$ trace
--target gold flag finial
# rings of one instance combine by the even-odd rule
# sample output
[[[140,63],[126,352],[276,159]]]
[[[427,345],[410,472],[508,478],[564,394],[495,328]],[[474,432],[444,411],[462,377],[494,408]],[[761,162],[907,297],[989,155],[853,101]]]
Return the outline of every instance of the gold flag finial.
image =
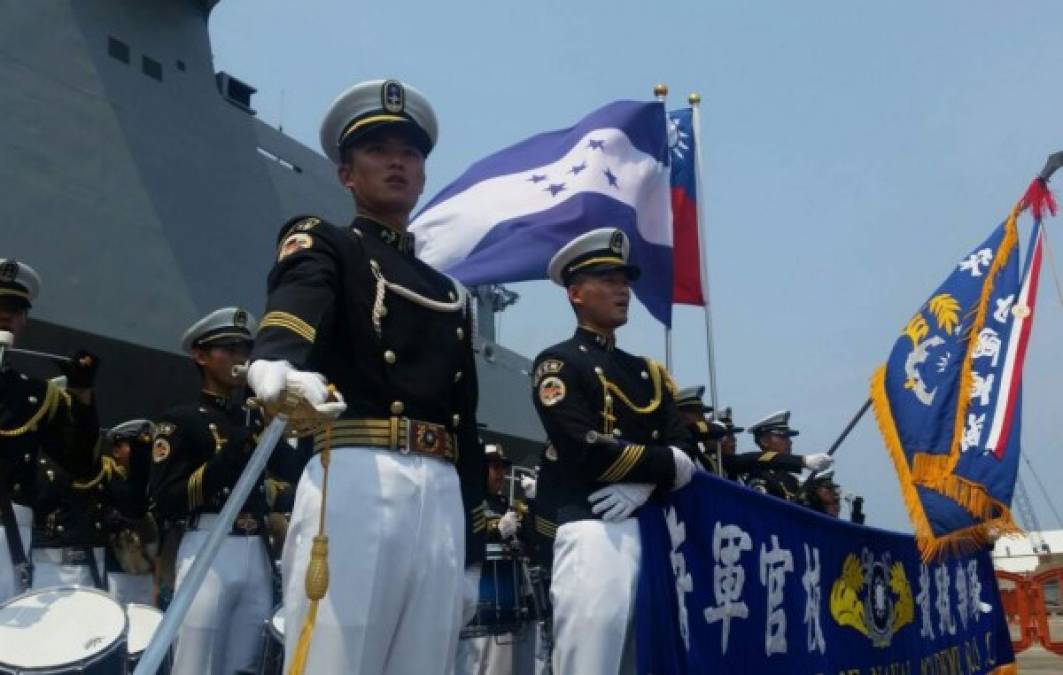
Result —
[[[654,86],[653,92],[655,96],[665,98],[668,94],[668,85],[661,83]]]
[[[700,104],[701,100],[701,95],[696,92],[691,92],[688,97],[688,101],[691,106]]]

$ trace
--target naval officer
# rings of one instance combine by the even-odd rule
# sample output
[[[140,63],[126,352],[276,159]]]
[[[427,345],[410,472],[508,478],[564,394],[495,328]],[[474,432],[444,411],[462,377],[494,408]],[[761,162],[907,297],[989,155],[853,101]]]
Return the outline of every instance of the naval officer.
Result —
[[[61,578],[92,585],[87,566],[90,554],[80,547],[75,552],[68,545],[72,536],[78,545],[84,543],[84,530],[67,531],[69,523],[52,521],[47,518],[54,503],[56,473],[53,467],[60,467],[71,480],[89,480],[99,468],[99,460],[95,451],[99,429],[93,385],[98,362],[94,355],[79,350],[63,367],[67,380],[65,391],[53,382],[30,377],[14,368],[5,357],[0,368],[0,602],[27,589],[32,581],[30,556],[39,570],[37,581]],[[31,266],[15,260],[0,258],[0,329],[16,341],[27,325],[29,311],[40,290],[41,278]],[[30,553],[33,528],[43,537],[61,537],[56,547],[40,548]],[[54,540],[42,540],[37,543],[56,544]],[[43,518],[34,519],[37,511]]]
[[[485,470],[476,425],[477,381],[473,354],[471,304],[463,286],[417,259],[408,220],[425,184],[425,161],[437,138],[437,118],[426,97],[397,80],[358,83],[335,99],[320,127],[323,152],[336,164],[339,180],[353,197],[355,216],[347,226],[337,226],[310,215],[293,219],[281,229],[275,266],[269,275],[267,307],[252,356],[248,381],[266,403],[282,401],[287,391],[298,389],[311,404],[322,405],[327,398],[326,378],[346,399],[346,412],[314,441],[316,452],[300,479],[282,561],[286,620],[286,667],[306,657],[306,673],[445,673],[453,666],[462,611],[463,568],[483,556]],[[317,540],[324,545],[326,536],[332,583],[322,597],[309,601],[304,579]],[[316,608],[313,628],[307,619],[310,607]],[[299,640],[302,626],[310,640]]]
[[[750,425],[747,430],[752,435],[760,450],[756,465],[747,471],[746,483],[755,489],[789,501],[799,502],[802,496],[801,485],[796,475],[806,468],[816,472],[825,471],[833,465],[833,458],[824,452],[801,456],[792,453],[792,439],[800,433],[789,426],[790,411],[784,410],[773,413]]]
[[[185,332],[181,345],[201,373],[202,390],[196,402],[175,407],[162,414],[156,425],[149,482],[150,506],[167,531],[177,526],[185,529],[176,557],[176,591],[180,589],[199,550],[203,547],[231,490],[245,467],[263,421],[245,406],[245,381],[233,368],[247,360],[256,324],[254,317],[239,306],[218,309],[199,320]],[[262,627],[273,607],[271,569],[263,536],[266,517],[265,491],[260,478],[233,523],[226,523],[227,534],[177,634],[172,672],[177,675],[224,675],[253,670],[257,666]],[[294,475],[301,467],[285,469],[284,463],[292,459],[287,444],[281,443],[270,459],[270,469],[276,473]]]
[[[635,672],[633,613],[641,545],[637,520],[629,516],[657,490],[668,491],[685,486],[696,469],[687,452],[690,439],[677,414],[667,372],[657,362],[628,354],[616,346],[615,330],[627,322],[630,284],[640,271],[628,262],[629,242],[623,231],[604,227],[582,235],[563,247],[549,263],[549,278],[565,288],[579,325],[573,337],[543,351],[534,361],[533,400],[550,441],[537,485],[535,530],[553,541],[553,573],[550,591],[554,614],[554,672],[599,675]]]

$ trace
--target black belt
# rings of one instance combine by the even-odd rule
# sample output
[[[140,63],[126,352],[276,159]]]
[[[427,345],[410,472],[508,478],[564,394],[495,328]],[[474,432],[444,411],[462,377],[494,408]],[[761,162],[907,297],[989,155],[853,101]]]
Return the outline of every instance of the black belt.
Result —
[[[381,448],[404,454],[413,453],[435,457],[451,463],[456,463],[458,455],[456,438],[445,425],[402,417],[382,418],[340,419],[333,423],[330,432],[323,430],[314,434],[314,452],[319,453],[324,447],[328,439],[332,447],[355,446]]]

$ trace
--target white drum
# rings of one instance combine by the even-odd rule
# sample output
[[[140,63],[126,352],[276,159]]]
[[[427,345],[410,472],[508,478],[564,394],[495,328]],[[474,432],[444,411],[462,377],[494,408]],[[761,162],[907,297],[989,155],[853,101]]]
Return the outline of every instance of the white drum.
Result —
[[[0,673],[11,675],[26,673],[109,675],[125,672],[127,619],[123,608],[106,594],[98,590],[73,586],[37,589],[16,597],[0,606]]]
[[[128,619],[128,637],[127,641],[128,663],[128,671],[132,673],[150,642],[163,618],[163,613],[155,607],[141,604],[131,603],[126,606],[126,611]],[[161,675],[169,674],[171,658],[168,654],[157,672]]]

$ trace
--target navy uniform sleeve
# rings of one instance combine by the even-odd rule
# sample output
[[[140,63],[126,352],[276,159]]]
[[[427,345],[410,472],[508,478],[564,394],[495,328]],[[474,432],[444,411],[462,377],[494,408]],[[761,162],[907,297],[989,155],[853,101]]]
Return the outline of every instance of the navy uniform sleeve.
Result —
[[[72,395],[48,381],[45,396],[45,404],[49,406],[43,427],[42,445],[49,455],[76,479],[89,479],[100,470],[99,447],[99,424],[95,398],[91,391],[84,395]]]
[[[691,432],[683,423],[675,403],[677,388],[671,375],[664,366],[654,361],[652,365],[659,370],[661,377],[667,384],[664,388],[661,405],[663,417],[662,424],[662,437],[665,445],[674,446],[686,452],[695,461],[699,454],[696,441]]]
[[[339,285],[337,238],[337,229],[315,217],[300,217],[288,222],[282,230],[278,244],[277,261],[268,278],[268,295],[266,312],[260,323],[252,353],[251,359],[286,360],[297,368],[303,368],[321,329],[329,321]]]
[[[149,496],[154,509],[166,517],[177,517],[198,511],[223,488],[231,487],[236,481],[249,456],[247,446],[251,439],[249,432],[224,439],[209,430],[207,419],[196,419],[187,415],[164,415],[159,422],[152,450],[153,463],[149,480]],[[206,461],[201,461],[200,457],[207,457]]]
[[[804,468],[803,456],[773,452],[750,452],[723,456],[724,466],[728,471],[736,473],[747,473],[762,470],[774,469],[793,472],[801,472]]]
[[[603,443],[587,444],[587,431],[600,431],[600,410],[603,404],[602,400],[593,400],[590,395],[593,390],[579,369],[579,364],[566,362],[562,356],[545,353],[536,360],[533,384],[533,401],[548,436],[558,453],[559,460],[575,470],[588,482],[628,482],[651,483],[670,488],[675,479],[675,467],[671,449],[665,445],[646,445],[630,443],[607,444]]]

